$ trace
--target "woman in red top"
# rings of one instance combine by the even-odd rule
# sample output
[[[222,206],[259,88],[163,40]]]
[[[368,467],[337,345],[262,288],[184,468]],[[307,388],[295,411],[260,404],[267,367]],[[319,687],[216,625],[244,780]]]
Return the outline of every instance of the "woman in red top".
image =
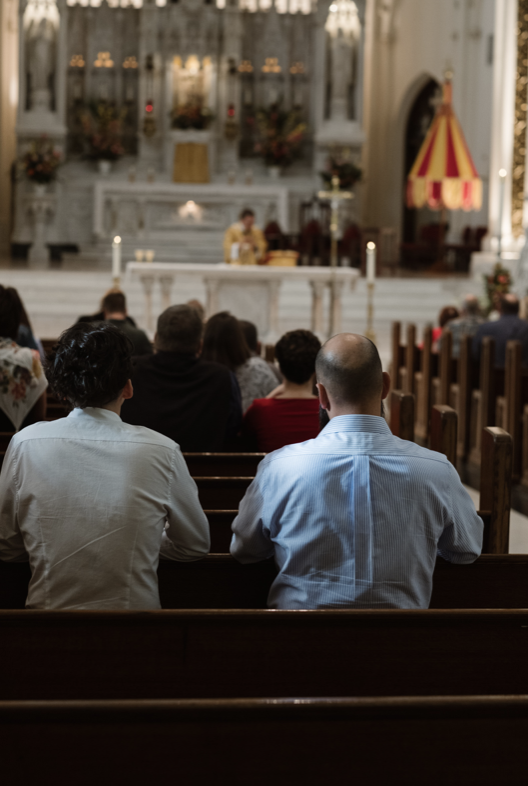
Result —
[[[242,433],[257,450],[266,453],[276,450],[286,445],[305,441],[316,437],[320,431],[319,418],[319,400],[313,393],[315,370],[315,359],[321,346],[320,342],[314,334],[306,330],[297,330],[286,333],[276,345],[274,352],[285,381],[264,399],[256,399],[246,412],[243,421]]]

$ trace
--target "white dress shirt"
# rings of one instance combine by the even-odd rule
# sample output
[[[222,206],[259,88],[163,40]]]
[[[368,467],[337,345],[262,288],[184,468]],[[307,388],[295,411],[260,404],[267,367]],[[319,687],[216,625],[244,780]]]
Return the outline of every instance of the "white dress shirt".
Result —
[[[51,609],[160,609],[157,570],[160,555],[175,560],[196,560],[208,553],[210,544],[209,526],[198,499],[198,492],[178,445],[170,439],[149,429],[125,424],[117,414],[101,408],[74,409],[67,418],[35,424],[24,429],[11,440],[0,477],[0,559],[10,561],[29,560],[32,572],[27,603],[28,608]]]
[[[269,454],[259,465],[257,474],[240,505],[239,514],[233,523],[232,556],[246,564],[274,556],[279,572],[270,590],[268,606],[280,609],[357,608],[427,608],[431,598],[433,572],[437,554],[454,563],[472,563],[482,550],[483,523],[453,467],[444,456],[393,436],[383,417],[348,415],[333,418],[316,439],[291,445]]]

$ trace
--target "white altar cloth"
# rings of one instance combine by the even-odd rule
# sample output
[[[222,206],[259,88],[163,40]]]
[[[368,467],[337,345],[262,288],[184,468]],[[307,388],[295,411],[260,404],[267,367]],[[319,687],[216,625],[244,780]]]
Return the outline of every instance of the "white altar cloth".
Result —
[[[342,292],[345,285],[354,288],[360,271],[352,268],[241,266],[218,264],[152,263],[129,262],[126,267],[128,280],[138,277],[142,284],[145,297],[145,323],[150,331],[153,327],[152,310],[152,292],[156,281],[161,288],[163,309],[171,305],[171,292],[175,279],[183,277],[198,277],[205,285],[207,296],[206,313],[208,317],[221,310],[229,310],[240,319],[246,319],[255,323],[264,342],[271,343],[277,341],[280,336],[278,321],[280,290],[282,282],[286,280],[305,281],[312,289],[312,330],[322,339],[341,331],[342,319]],[[331,300],[329,325],[326,330],[323,321],[323,294],[328,286]]]

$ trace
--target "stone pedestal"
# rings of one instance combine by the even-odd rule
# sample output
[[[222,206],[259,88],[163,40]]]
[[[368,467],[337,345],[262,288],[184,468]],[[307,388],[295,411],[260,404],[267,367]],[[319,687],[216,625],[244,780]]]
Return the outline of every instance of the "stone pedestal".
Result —
[[[25,210],[28,221],[32,228],[32,235],[33,241],[28,254],[28,261],[32,269],[46,269],[49,263],[50,257],[49,249],[46,244],[47,234],[47,226],[54,216],[56,207],[54,195],[38,190],[25,198]]]

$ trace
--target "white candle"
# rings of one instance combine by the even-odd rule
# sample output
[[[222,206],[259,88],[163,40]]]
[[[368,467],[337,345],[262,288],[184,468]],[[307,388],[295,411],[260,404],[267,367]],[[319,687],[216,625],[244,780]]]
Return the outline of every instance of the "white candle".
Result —
[[[112,245],[112,275],[113,279],[119,279],[121,275],[121,236],[115,236]]]
[[[371,241],[367,243],[367,255],[366,276],[368,284],[374,284],[376,276],[376,246],[374,242]]]

